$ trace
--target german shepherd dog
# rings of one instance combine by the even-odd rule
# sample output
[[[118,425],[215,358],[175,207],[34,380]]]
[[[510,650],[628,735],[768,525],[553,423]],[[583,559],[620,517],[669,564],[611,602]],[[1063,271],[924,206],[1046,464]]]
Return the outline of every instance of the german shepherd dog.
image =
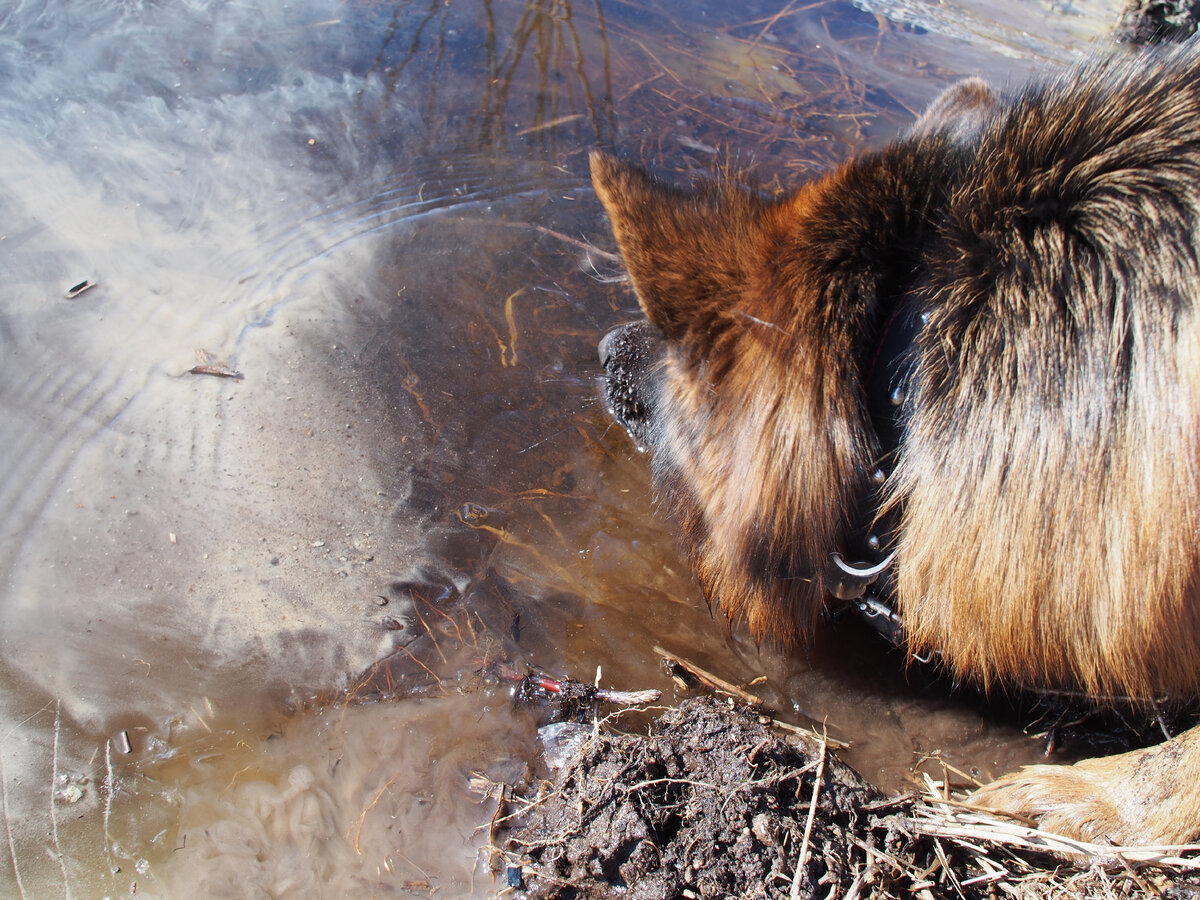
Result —
[[[947,90],[903,137],[791,192],[774,198],[722,182],[677,189],[599,151],[591,156],[592,175],[646,320],[610,332],[601,343],[609,410],[651,455],[656,490],[676,520],[700,586],[757,637],[792,645],[806,637],[823,609],[846,602],[889,621],[896,638],[912,655],[935,654],[954,675],[987,686],[1077,690],[1097,699],[1200,700],[1200,58],[1197,45],[1090,61],[1004,97],[974,79]],[[1097,840],[1175,843],[1200,839],[1200,728],[1155,747],[1069,766],[1032,766],[984,788],[974,799],[981,805],[1037,818],[1050,830]]]

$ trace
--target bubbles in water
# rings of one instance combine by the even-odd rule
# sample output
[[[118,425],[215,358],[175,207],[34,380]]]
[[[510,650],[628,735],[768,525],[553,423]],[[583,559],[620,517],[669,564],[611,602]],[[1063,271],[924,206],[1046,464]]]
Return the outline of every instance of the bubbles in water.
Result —
[[[567,722],[544,726],[538,730],[538,736],[543,746],[543,759],[546,765],[555,770],[566,765],[592,733],[592,726]]]

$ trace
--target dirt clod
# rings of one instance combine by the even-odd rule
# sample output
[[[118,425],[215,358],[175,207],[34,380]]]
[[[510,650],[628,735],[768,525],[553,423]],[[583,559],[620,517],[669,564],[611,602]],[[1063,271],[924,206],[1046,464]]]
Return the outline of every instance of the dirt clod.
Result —
[[[832,885],[852,882],[851,857],[856,851],[847,834],[869,830],[866,809],[884,798],[848,767],[829,755],[821,766],[822,747],[815,741],[800,739],[798,744],[772,733],[748,710],[731,708],[711,700],[693,700],[665,713],[655,722],[650,737],[599,732],[592,738],[535,803],[523,829],[511,836],[509,849],[525,858],[529,897],[619,896],[649,899],[685,897],[790,897],[818,769],[821,773],[808,861],[801,876],[797,897],[826,896]]]

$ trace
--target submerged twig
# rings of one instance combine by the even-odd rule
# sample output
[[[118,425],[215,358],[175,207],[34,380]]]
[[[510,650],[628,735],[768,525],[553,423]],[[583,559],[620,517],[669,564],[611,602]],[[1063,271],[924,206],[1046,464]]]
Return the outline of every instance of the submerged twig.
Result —
[[[52,837],[55,849],[55,854],[63,875],[65,897],[70,900],[71,894],[69,878],[59,836],[56,805],[56,797],[58,782],[58,771],[59,749],[61,726],[61,696],[56,703],[52,755],[52,776],[50,794],[50,806]]]
[[[110,740],[105,742],[105,772],[104,789],[105,793],[102,820],[104,836],[106,861],[111,879],[113,870],[112,861],[112,842],[110,834],[110,824],[113,793],[115,789],[115,778],[112,765],[111,753],[112,741]]]
[[[687,660],[666,650],[660,646],[655,645],[653,650],[669,664],[673,664],[679,667],[710,688],[729,694],[754,707],[760,707],[764,705],[764,701],[757,696],[731,683]]]
[[[187,370],[188,374],[207,375],[228,378],[234,380],[242,380],[244,376],[239,372],[215,360],[209,351],[198,348],[195,352],[198,364]]]
[[[357,825],[354,841],[354,847],[355,851],[359,856],[363,856],[360,846],[360,842],[361,834],[367,814],[376,806],[384,794],[399,777],[398,773],[388,780],[376,793],[369,804],[364,808],[360,815]]]
[[[584,118],[584,113],[567,114],[545,122],[538,123],[516,132],[515,136],[519,137],[550,129]]]
[[[507,227],[529,229],[585,251],[592,255],[605,259],[612,262],[621,263],[623,259],[619,254],[604,250],[591,243],[574,238],[545,226],[526,222],[508,221],[493,223]]]
[[[498,673],[500,678],[519,685],[519,691],[528,696],[544,693],[585,705],[593,701],[606,702],[621,706],[636,706],[655,702],[661,698],[661,692],[655,689],[636,691],[620,691],[579,682],[569,678],[559,678],[540,672],[530,672],[524,676],[507,666],[499,666]]]
[[[27,896],[22,880],[14,838],[10,813],[7,785],[7,772],[4,760],[5,754],[0,753],[0,800],[2,800],[6,832],[15,879],[20,895],[23,899]]]
[[[86,291],[96,286],[98,282],[91,279],[85,279],[65,290],[64,297],[67,299],[75,299]]]

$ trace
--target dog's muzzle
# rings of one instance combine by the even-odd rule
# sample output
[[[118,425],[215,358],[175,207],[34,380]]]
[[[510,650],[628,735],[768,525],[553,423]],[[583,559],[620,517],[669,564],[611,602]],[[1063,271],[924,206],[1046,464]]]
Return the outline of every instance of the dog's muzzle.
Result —
[[[652,374],[661,352],[662,336],[649,322],[643,321],[618,327],[607,333],[598,346],[600,362],[605,372],[604,397],[608,410],[617,422],[623,426],[641,450],[648,447],[653,420],[653,403]]]

